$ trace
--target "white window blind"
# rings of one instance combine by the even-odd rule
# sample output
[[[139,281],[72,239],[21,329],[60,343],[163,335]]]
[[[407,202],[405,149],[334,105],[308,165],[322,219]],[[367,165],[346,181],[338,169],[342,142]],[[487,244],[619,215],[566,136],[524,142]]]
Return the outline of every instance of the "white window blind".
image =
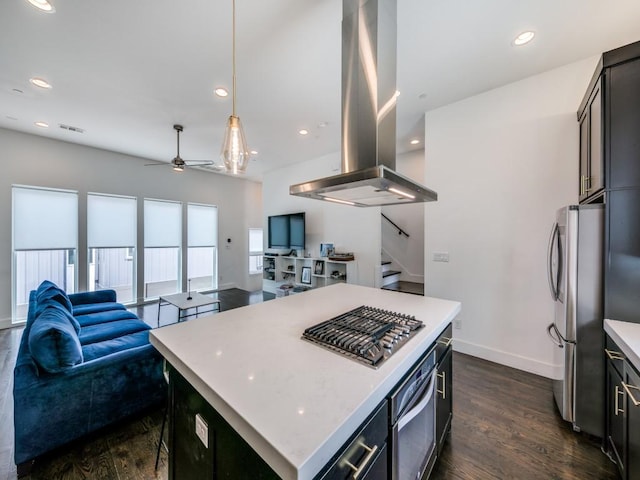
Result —
[[[87,239],[89,248],[122,247],[132,247],[136,246],[137,202],[135,197],[125,197],[90,193],[87,199]]]
[[[176,202],[144,199],[144,247],[180,247],[182,235],[182,206],[180,202]]]
[[[263,250],[263,229],[251,228],[249,230],[249,250],[250,254],[262,254]]]
[[[44,250],[77,248],[78,236],[78,192],[13,186],[12,190],[13,202],[13,244],[14,250]]]
[[[206,247],[217,246],[217,236],[218,210],[216,206],[196,204],[188,204],[188,247]]]

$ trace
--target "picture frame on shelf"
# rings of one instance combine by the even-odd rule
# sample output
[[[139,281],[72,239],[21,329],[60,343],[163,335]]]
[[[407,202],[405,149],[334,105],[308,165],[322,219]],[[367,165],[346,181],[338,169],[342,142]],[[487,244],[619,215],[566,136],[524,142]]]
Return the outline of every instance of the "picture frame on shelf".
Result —
[[[323,275],[324,273],[324,262],[320,260],[316,260],[314,263],[314,274],[317,275]]]
[[[311,284],[311,267],[304,267],[302,268],[301,279],[301,283],[306,284]]]
[[[320,246],[320,257],[327,257],[334,253],[334,244],[332,243],[321,243]]]

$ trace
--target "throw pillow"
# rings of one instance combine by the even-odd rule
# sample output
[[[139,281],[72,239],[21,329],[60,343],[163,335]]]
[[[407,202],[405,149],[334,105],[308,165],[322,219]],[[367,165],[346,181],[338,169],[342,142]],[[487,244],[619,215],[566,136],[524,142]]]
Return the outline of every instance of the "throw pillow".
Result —
[[[29,346],[30,352],[37,365],[44,370],[51,373],[56,373],[83,362],[82,350],[78,336],[67,315],[63,309],[49,306],[36,318],[29,333]]]

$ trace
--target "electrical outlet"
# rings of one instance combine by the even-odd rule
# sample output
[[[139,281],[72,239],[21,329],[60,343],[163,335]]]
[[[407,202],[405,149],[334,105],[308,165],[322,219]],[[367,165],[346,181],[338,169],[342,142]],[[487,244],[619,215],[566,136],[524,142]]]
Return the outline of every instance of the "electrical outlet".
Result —
[[[201,414],[196,414],[195,419],[195,432],[198,437],[204,445],[208,449],[208,425],[200,415]]]
[[[434,262],[449,262],[449,253],[447,252],[434,252],[432,257]]]
[[[453,320],[454,329],[461,329],[462,325],[461,319],[459,315]]]

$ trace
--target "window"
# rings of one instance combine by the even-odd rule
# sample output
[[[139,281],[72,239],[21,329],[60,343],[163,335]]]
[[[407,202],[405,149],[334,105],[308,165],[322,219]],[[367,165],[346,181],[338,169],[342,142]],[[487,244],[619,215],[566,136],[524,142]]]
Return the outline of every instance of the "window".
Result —
[[[26,319],[30,291],[36,289],[43,280],[50,280],[69,293],[75,293],[77,281],[76,273],[78,232],[78,192],[63,190],[57,190],[32,187],[12,186],[12,227],[13,240],[12,304],[13,322]]]
[[[137,198],[90,193],[87,198],[87,230],[88,254],[88,290],[112,289],[116,291],[118,301],[122,303],[132,302],[136,299],[135,290],[136,265],[135,256],[137,213]]]
[[[199,291],[217,289],[217,247],[218,225],[218,211],[216,206],[189,203],[187,207],[187,214],[188,218],[187,225],[188,250],[187,255],[187,277],[190,281],[189,289]]]
[[[181,291],[181,257],[182,235],[182,204],[178,202],[144,199],[144,298],[152,298]]]
[[[262,273],[263,267],[263,228],[249,228],[249,274],[258,274]]]

